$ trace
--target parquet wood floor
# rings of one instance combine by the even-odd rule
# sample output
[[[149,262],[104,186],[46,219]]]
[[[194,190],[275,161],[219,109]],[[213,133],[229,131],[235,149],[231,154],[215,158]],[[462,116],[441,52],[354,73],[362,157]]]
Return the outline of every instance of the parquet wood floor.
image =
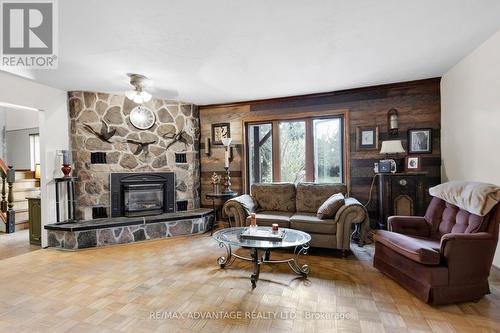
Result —
[[[0,260],[35,251],[40,249],[40,246],[30,245],[29,242],[29,229],[24,229],[11,234],[0,233]]]
[[[314,251],[305,258],[312,268],[308,280],[297,279],[286,265],[264,266],[256,289],[252,290],[249,278],[251,265],[237,261],[229,268],[222,270],[216,264],[216,260],[224,251],[207,235],[195,236],[147,242],[76,252],[65,252],[49,249],[32,252],[0,261],[0,332],[214,332],[218,333],[281,332],[500,332],[500,282],[495,277],[491,284],[492,293],[478,302],[439,307],[432,307],[423,303],[372,267],[372,246],[361,248],[353,245],[354,255],[346,259],[338,258],[334,252]],[[197,318],[193,316],[227,310],[234,317],[221,319]],[[273,258],[286,257],[288,253],[273,253]]]

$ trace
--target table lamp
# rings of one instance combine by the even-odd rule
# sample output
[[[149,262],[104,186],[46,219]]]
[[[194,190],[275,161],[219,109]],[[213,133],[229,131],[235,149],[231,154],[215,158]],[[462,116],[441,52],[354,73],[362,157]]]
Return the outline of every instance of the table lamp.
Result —
[[[390,172],[395,173],[397,170],[396,163],[394,159],[388,159],[389,155],[397,155],[405,152],[404,148],[403,148],[401,140],[388,140],[382,142],[380,153],[381,155],[385,155],[387,157],[379,162],[379,172],[386,173]]]

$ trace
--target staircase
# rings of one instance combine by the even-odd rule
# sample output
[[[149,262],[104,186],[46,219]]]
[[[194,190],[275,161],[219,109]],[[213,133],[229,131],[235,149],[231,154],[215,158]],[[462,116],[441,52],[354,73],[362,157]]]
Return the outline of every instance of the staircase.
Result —
[[[0,161],[1,192],[0,193],[1,197],[0,206],[0,232],[5,232],[10,233],[15,232],[15,215],[13,207],[14,205],[14,197],[13,186],[15,182],[15,172],[13,168],[8,166],[1,158]]]
[[[14,199],[13,204],[14,204],[13,208],[15,212],[15,220],[16,230],[26,229],[29,227],[28,220],[28,200],[25,198],[28,196],[38,194],[40,190],[40,184],[39,180],[34,178],[34,171],[15,170],[15,182],[13,185],[13,195]]]
[[[28,202],[26,197],[39,194],[40,187],[39,180],[34,178],[34,171],[24,170],[15,171],[12,167],[8,165],[0,158],[0,232],[4,232],[11,233],[17,230],[29,228],[28,215]]]

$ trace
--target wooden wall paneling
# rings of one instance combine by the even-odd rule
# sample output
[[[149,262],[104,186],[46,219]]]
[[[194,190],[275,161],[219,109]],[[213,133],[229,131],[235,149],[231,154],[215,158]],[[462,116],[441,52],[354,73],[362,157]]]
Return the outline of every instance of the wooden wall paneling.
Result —
[[[242,135],[241,139],[242,143],[242,167],[241,165],[242,175],[241,180],[239,185],[241,189],[241,193],[250,193],[250,189],[248,188],[246,180],[247,178],[248,173],[247,162],[248,157],[246,148],[247,144],[246,138],[247,134],[247,132],[246,134],[247,129],[245,125],[244,120],[240,119],[240,125],[242,129]]]
[[[350,111],[345,110],[347,111],[343,111],[344,131],[344,143],[349,143],[346,150],[344,145],[344,166],[348,172],[344,172],[345,179],[344,182],[347,186],[347,195],[350,195],[351,191],[351,166],[350,168],[351,160],[351,151],[350,147],[352,147],[350,143]]]
[[[220,105],[200,106],[200,118],[202,134],[202,144],[212,122],[221,122],[230,119],[232,138],[237,133],[240,143],[244,143],[243,119],[256,121],[270,120],[280,118],[305,118],[312,115],[317,116],[327,115],[332,110],[349,110],[346,118],[344,139],[348,144],[346,162],[350,164],[348,171],[351,194],[363,203],[368,200],[370,185],[373,178],[373,163],[383,158],[377,150],[357,151],[355,143],[357,126],[379,126],[379,141],[387,139],[387,113],[390,108],[397,108],[399,115],[399,137],[407,151],[407,130],[411,128],[433,128],[433,154],[421,154],[423,170],[427,172],[429,185],[440,183],[441,150],[440,145],[440,78],[430,79],[327,93]],[[233,188],[238,185],[243,191],[246,178],[245,159],[241,156],[239,162],[232,162],[231,169],[235,171],[238,167],[241,176],[233,178]],[[202,178],[209,176],[203,173],[205,170],[218,168],[222,171],[223,161],[210,161],[202,154]],[[376,191],[372,191],[372,203],[367,207],[371,216],[376,216]],[[202,182],[202,194],[210,182]]]
[[[250,112],[250,106],[240,105],[237,106],[230,106],[226,108],[207,108],[199,107],[204,110],[200,114],[200,128],[201,136],[200,141],[202,144],[200,157],[201,169],[200,181],[201,185],[201,205],[205,207],[211,206],[211,201],[205,199],[205,194],[214,190],[211,184],[211,177],[214,172],[224,176],[224,146],[220,145],[211,145],[211,156],[206,156],[204,146],[206,137],[211,138],[211,125],[215,123],[228,122],[230,123],[231,136],[233,140],[232,144],[233,148],[233,159],[230,165],[232,189],[240,193],[245,192],[241,186],[243,159],[242,155],[243,151],[242,132],[241,120],[246,114]]]

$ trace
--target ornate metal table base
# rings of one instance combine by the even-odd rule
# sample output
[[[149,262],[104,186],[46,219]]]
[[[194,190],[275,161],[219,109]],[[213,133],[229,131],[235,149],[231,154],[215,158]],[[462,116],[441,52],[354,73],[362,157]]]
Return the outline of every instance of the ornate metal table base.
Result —
[[[219,247],[226,249],[226,256],[222,256],[217,259],[217,263],[223,268],[232,264],[236,258],[242,260],[252,262],[254,263],[254,271],[251,277],[252,288],[255,288],[260,274],[260,266],[263,264],[278,264],[287,263],[292,270],[297,274],[306,277],[309,273],[309,266],[306,264],[300,265],[299,260],[299,256],[302,254],[306,255],[310,245],[307,243],[300,246],[296,246],[294,250],[294,257],[282,260],[270,260],[270,249],[263,249],[263,253],[261,257],[259,257],[259,248],[250,248],[250,257],[241,256],[232,252],[231,245],[223,242],[219,242]]]

